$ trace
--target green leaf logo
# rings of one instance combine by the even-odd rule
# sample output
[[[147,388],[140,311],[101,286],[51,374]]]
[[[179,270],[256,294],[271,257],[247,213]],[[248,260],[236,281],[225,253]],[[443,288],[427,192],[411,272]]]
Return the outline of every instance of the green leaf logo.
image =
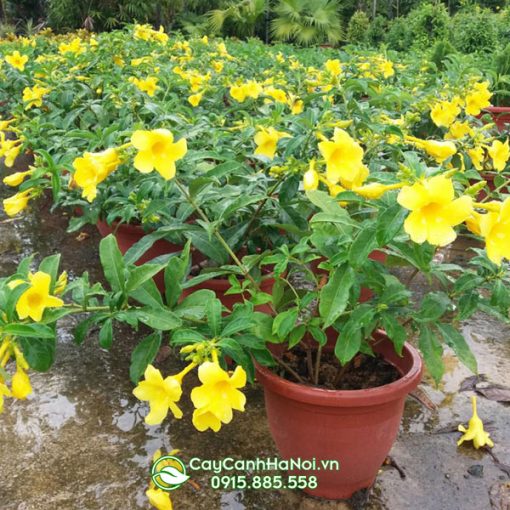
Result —
[[[174,456],[162,456],[154,463],[151,469],[151,479],[156,486],[162,490],[167,491],[171,491],[178,488],[190,478],[186,473],[186,468],[183,462],[178,458]]]

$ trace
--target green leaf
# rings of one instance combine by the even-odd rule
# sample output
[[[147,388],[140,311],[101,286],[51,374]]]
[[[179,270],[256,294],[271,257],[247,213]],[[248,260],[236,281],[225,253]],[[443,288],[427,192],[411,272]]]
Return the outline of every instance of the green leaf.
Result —
[[[113,326],[112,319],[107,319],[103,324],[99,332],[99,345],[103,348],[109,350],[111,347],[113,340]]]
[[[351,267],[345,265],[335,269],[329,279],[328,283],[322,288],[320,293],[319,310],[320,315],[324,318],[324,328],[331,326],[340,316],[344,311],[347,305],[349,297],[349,292],[355,280],[355,273]]]
[[[419,311],[415,318],[418,322],[426,322],[435,321],[444,315],[450,303],[449,297],[444,292],[431,292],[433,293],[428,293],[422,301]]]
[[[105,276],[114,291],[123,291],[125,287],[125,270],[124,261],[121,253],[118,247],[117,242],[114,236],[111,234],[100,241],[99,250],[100,258]]]
[[[48,257],[44,258],[39,266],[39,271],[45,272],[45,273],[49,274],[51,278],[51,282],[50,293],[53,292],[54,286],[57,280],[58,276],[58,272],[60,261],[60,254],[56,254]]]
[[[185,233],[191,240],[192,244],[202,253],[219,264],[222,265],[228,263],[229,256],[221,244],[214,238],[210,239],[208,234],[204,231],[190,231]]]
[[[161,333],[155,332],[145,338],[136,346],[131,355],[130,376],[131,381],[136,385],[139,381],[148,365],[152,363],[158,353],[162,339]]]
[[[55,338],[55,331],[51,328],[45,325],[39,324],[24,324],[14,323],[5,325],[2,329],[3,333],[13,336],[21,336],[29,338],[33,338],[50,339]]]
[[[401,357],[402,353],[402,349],[405,343],[407,338],[407,334],[406,330],[398,321],[396,317],[388,314],[383,314],[381,317],[382,326],[395,347],[395,350]]]
[[[463,335],[455,328],[451,324],[437,323],[437,326],[441,333],[445,342],[455,353],[463,364],[474,373],[477,373],[477,362],[472,352]]]
[[[302,324],[298,326],[294,328],[293,328],[289,335],[289,339],[288,348],[292,348],[301,342],[306,331],[306,325]]]
[[[91,316],[81,322],[75,327],[73,332],[74,336],[74,340],[76,344],[81,345],[85,339],[86,336],[91,326],[97,321],[97,317]]]
[[[126,290],[128,293],[140,287],[144,283],[148,280],[152,279],[154,276],[165,268],[166,264],[149,264],[147,263],[141,266],[136,266],[130,269],[128,279],[126,285]]]
[[[458,310],[457,319],[462,321],[467,319],[473,315],[478,308],[480,299],[479,294],[476,289],[461,296],[458,302]]]
[[[375,225],[370,225],[360,231],[362,232],[357,235],[352,244],[349,251],[349,261],[351,265],[358,266],[363,264],[366,260],[371,252],[377,247],[377,243],[375,235]]]
[[[360,351],[361,343],[363,339],[363,328],[371,322],[375,312],[374,308],[371,305],[365,304],[356,308],[352,311],[348,320],[342,328],[335,346],[335,355],[343,366],[347,363]]]
[[[211,331],[214,336],[218,336],[220,332],[221,328],[222,312],[223,307],[221,301],[218,299],[213,299],[208,302],[206,306],[206,313],[207,317],[208,325]]]
[[[272,333],[276,335],[281,339],[286,339],[290,332],[294,327],[297,320],[298,314],[298,309],[295,307],[279,314],[274,318],[272,328]]]
[[[194,330],[190,329],[178,329],[172,333],[170,344],[173,345],[184,345],[203,342],[207,339],[200,333]]]
[[[131,291],[129,294],[130,297],[142,304],[151,307],[159,308],[164,306],[164,304],[160,293],[154,281],[151,279],[146,281],[136,289]]]
[[[326,345],[327,341],[327,337],[325,332],[321,329],[317,327],[313,326],[309,327],[309,331],[313,338],[317,341],[320,346],[322,346]]]
[[[145,308],[138,310],[137,314],[140,321],[152,328],[157,330],[164,331],[172,330],[181,326],[182,322],[173,312],[167,309],[158,309]]]
[[[391,242],[401,229],[408,212],[398,204],[394,204],[386,209],[378,215],[376,230],[376,238],[379,246],[383,246]]]
[[[425,364],[428,370],[436,383],[437,385],[440,381],[444,372],[444,366],[442,358],[442,354],[443,352],[441,344],[429,328],[425,326],[420,327],[419,347],[422,353]]]
[[[50,339],[36,338],[25,338],[23,337],[19,339],[24,356],[31,368],[38,371],[43,372],[47,371],[53,363],[55,355],[55,351],[56,341],[55,337]]]

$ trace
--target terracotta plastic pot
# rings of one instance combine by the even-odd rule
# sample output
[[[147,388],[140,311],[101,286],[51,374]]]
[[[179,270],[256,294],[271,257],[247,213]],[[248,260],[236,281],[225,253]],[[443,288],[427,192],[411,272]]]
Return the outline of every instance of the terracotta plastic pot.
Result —
[[[406,342],[401,358],[395,352],[392,344],[383,331],[374,333],[374,350],[395,366],[402,376],[400,379],[384,386],[362,390],[327,390],[288,381],[276,375],[267,368],[256,365],[257,377],[264,389],[267,416],[271,433],[282,459],[314,460],[319,469],[306,470],[292,469],[291,474],[317,477],[318,486],[314,489],[304,489],[308,494],[329,499],[348,499],[357,491],[370,487],[375,480],[378,471],[396,439],[403,412],[406,397],[420,383],[422,372],[422,360],[417,350]],[[339,470],[320,469],[321,460],[336,460],[339,464]]]
[[[487,187],[492,193],[496,188],[495,181],[494,183],[495,174],[486,172],[481,174],[482,179],[487,182]],[[485,189],[481,189],[478,193],[476,197],[476,201],[481,201],[485,199],[488,195]],[[509,193],[508,187],[504,187],[499,190],[502,193]],[[478,181],[470,181],[470,185],[475,185]]]
[[[214,291],[217,297],[222,303],[226,307],[231,310],[234,304],[241,302],[243,302],[243,294],[224,294],[231,288],[228,279],[218,278],[209,280],[195,286],[183,290],[181,297],[182,299],[194,292],[201,289],[208,289]],[[260,287],[263,292],[271,294],[275,282],[274,278],[267,278],[262,281]],[[265,313],[271,313],[272,311],[270,305],[258,305],[255,310]]]
[[[488,112],[492,117],[493,121],[497,127],[500,132],[505,131],[507,125],[510,124],[510,107],[504,107],[490,106],[485,108],[484,108],[483,112],[478,116],[479,118]]]

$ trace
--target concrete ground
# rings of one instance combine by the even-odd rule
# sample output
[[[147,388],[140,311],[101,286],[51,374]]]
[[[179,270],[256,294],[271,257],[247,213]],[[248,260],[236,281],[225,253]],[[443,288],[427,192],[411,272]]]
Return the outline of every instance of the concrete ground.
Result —
[[[148,483],[150,462],[155,449],[161,448],[166,452],[178,447],[184,460],[195,456],[219,460],[227,456],[246,459],[277,454],[266,424],[262,389],[257,385],[247,389],[248,405],[245,414],[237,413],[233,422],[218,433],[199,433],[191,425],[191,406],[184,405],[185,417],[181,420],[167,420],[161,426],[149,427],[143,421],[147,406],[134,399],[128,375],[130,353],[138,335],[126,330],[118,331],[111,353],[100,349],[93,333],[79,348],[72,343],[73,320],[62,321],[59,331],[57,359],[49,374],[32,373],[33,394],[25,401],[8,400],[0,420],[0,510],[108,509],[123,510],[150,508],[144,495]],[[459,392],[460,383],[471,374],[452,356],[447,355],[447,373],[440,387],[435,389],[425,380],[423,388],[438,409],[430,410],[413,399],[408,399],[400,434],[390,456],[405,474],[405,480],[393,466],[383,468],[372,490],[349,503],[320,501],[296,491],[270,491],[223,492],[210,488],[210,473],[199,473],[194,480],[173,493],[174,509],[285,510],[339,509],[402,510],[467,510],[506,509],[503,500],[510,501],[505,485],[510,478],[488,453],[455,445],[460,433],[443,431],[468,421],[471,415],[470,392]],[[62,252],[63,264],[71,276],[88,270],[92,279],[100,276],[97,249],[99,238],[94,229],[86,229],[88,237],[77,241],[77,234],[65,234],[67,218],[50,214],[47,206],[43,205],[18,220],[0,219],[0,277],[9,274],[24,255],[36,251],[39,258],[58,251]],[[493,382],[510,385],[510,330],[480,314],[463,325],[464,333],[479,360],[479,370]],[[510,415],[508,405],[479,397],[479,415],[488,422],[495,444],[494,453],[502,464],[510,465]],[[170,355],[160,366],[167,373],[176,372],[181,363]]]

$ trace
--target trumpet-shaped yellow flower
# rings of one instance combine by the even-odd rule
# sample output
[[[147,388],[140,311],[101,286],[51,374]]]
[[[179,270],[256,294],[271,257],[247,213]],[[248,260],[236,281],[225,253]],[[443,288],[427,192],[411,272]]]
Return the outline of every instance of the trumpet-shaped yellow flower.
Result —
[[[27,62],[28,62],[29,58],[27,55],[20,55],[19,51],[15,51],[10,55],[5,56],[5,60],[8,64],[17,69],[20,71],[23,71]]]
[[[231,376],[215,362],[205,362],[199,367],[198,374],[202,385],[193,389],[191,393],[191,399],[196,409],[193,415],[193,425],[200,431],[204,431],[210,428],[216,432],[221,428],[221,424],[229,424],[233,416],[232,410],[244,411],[246,396],[238,390],[246,385],[246,372],[238,365]]]
[[[188,97],[188,101],[193,107],[197,107],[200,103],[202,99],[203,95],[202,93],[198,93],[191,95]]]
[[[51,275],[38,270],[35,274],[29,274],[29,279],[30,287],[21,294],[16,305],[16,310],[20,319],[25,319],[29,317],[36,322],[41,321],[46,308],[57,308],[61,307],[65,304],[60,298],[50,295]]]
[[[62,42],[59,46],[59,52],[63,55],[67,53],[71,53],[76,55],[80,55],[86,51],[86,46],[82,44],[81,38],[77,37],[71,40],[73,41],[66,43]]]
[[[328,181],[332,184],[336,184],[340,182],[342,186],[348,189],[355,187],[361,186],[368,176],[368,168],[362,163],[364,152],[361,146],[344,130],[339,128],[335,128],[334,133],[333,140],[329,140],[323,141],[318,144],[319,150],[324,158],[326,163],[326,176]]]
[[[27,87],[23,90],[23,101],[26,103],[25,108],[27,110],[35,106],[40,108],[42,105],[42,99],[44,95],[48,94],[51,90],[48,88],[40,87],[39,85],[35,85],[35,86],[31,88]]]
[[[326,69],[331,75],[336,77],[342,73],[342,66],[341,62],[337,59],[329,59],[323,64]]]
[[[313,190],[317,190],[319,183],[319,175],[315,168],[315,160],[311,160],[308,171],[303,175],[303,186],[306,191]]]
[[[154,77],[148,77],[144,79],[140,79],[135,77],[129,77],[129,81],[135,85],[140,91],[145,92],[151,97],[153,97],[155,93],[158,89],[157,82],[158,84],[158,78]]]
[[[439,127],[449,127],[455,120],[460,113],[460,108],[457,101],[453,100],[454,101],[441,101],[435,104],[431,111],[431,117],[435,125]]]
[[[3,179],[3,183],[9,186],[14,187],[18,186],[23,182],[26,177],[32,174],[34,170],[33,169],[23,172],[16,172],[7,176]]]
[[[75,183],[83,189],[82,196],[91,202],[97,197],[97,186],[109,176],[118,166],[121,162],[118,153],[116,149],[111,148],[98,153],[92,153],[86,152],[83,157],[76,158],[73,163],[75,171],[73,178]]]
[[[467,430],[462,424],[458,426],[458,430],[464,433],[457,443],[458,447],[465,441],[472,441],[475,448],[478,449],[486,445],[490,447],[494,446],[493,442],[490,438],[490,434],[484,430],[482,421],[477,414],[477,407],[476,396],[471,397],[472,402],[473,414],[468,424]]]
[[[406,219],[404,225],[405,230],[414,242],[421,243],[427,241],[433,245],[444,246],[454,241],[456,237],[456,233],[453,227],[465,221],[471,214],[473,210],[472,199],[466,195],[455,200],[452,180],[440,175],[423,180],[412,185],[403,187],[398,196],[398,203],[411,212]]]
[[[450,125],[448,133],[445,136],[445,138],[456,139],[460,139],[468,135],[473,137],[473,131],[471,127],[468,122],[455,121]]]
[[[15,216],[26,208],[31,197],[32,188],[18,193],[8,198],[3,200],[3,206],[5,211],[7,215],[11,217]]]
[[[257,147],[254,153],[257,155],[262,155],[270,159],[273,159],[275,155],[278,141],[284,138],[290,138],[291,136],[286,133],[278,131],[272,127],[267,128],[260,128],[256,134],[254,138]]]
[[[393,62],[386,60],[385,60],[378,65],[378,71],[382,74],[384,78],[388,78],[394,75],[395,73]]]
[[[373,182],[375,183],[370,183],[361,187],[356,187],[352,190],[359,195],[369,199],[378,199],[388,191],[389,191],[401,188],[404,184],[398,183],[386,185],[379,183]]]
[[[16,371],[12,378],[11,390],[13,397],[21,400],[26,399],[27,396],[32,393],[32,389],[29,377],[25,371],[20,367],[18,366]]]
[[[488,155],[492,158],[493,162],[494,169],[500,172],[505,169],[507,162],[510,157],[510,148],[508,138],[504,143],[498,140],[495,140],[488,149]]]
[[[156,425],[161,423],[166,418],[169,409],[176,418],[181,418],[183,414],[181,410],[176,404],[180,399],[182,394],[181,381],[176,376],[169,376],[163,379],[161,372],[152,365],[148,365],[144,374],[144,380],[139,383],[133,390],[134,396],[140,400],[149,402],[150,410],[149,414],[145,418],[145,422],[150,425]]]
[[[411,142],[417,147],[423,150],[433,158],[440,164],[455,154],[457,151],[456,147],[454,143],[450,141],[422,140],[411,136],[406,136],[406,140]]]
[[[490,260],[499,265],[500,265],[503,258],[510,260],[510,198],[507,198],[501,205],[498,211],[490,211],[486,214],[480,215],[478,219],[480,234],[485,238],[487,254]]]
[[[186,139],[182,138],[177,142],[174,142],[173,134],[167,129],[158,129],[150,131],[139,130],[133,133],[131,141],[138,152],[134,160],[134,165],[136,169],[143,173],[151,173],[154,169],[167,180],[172,179],[175,175],[176,169],[175,162],[183,158],[187,152],[187,146]]]
[[[483,169],[483,163],[485,156],[484,150],[482,146],[478,146],[467,150],[467,152],[472,162],[474,167],[479,171]]]
[[[488,90],[489,84],[487,81],[475,84],[472,90],[467,94],[465,99],[466,103],[466,113],[475,116],[479,115],[482,109],[490,105],[490,100],[493,94]]]
[[[271,97],[274,101],[282,103],[287,103],[287,96],[286,92],[280,89],[278,89],[272,86],[268,87],[264,90],[265,95]]]
[[[169,491],[168,492],[155,487],[153,488],[149,488],[145,493],[149,501],[149,504],[157,510],[173,510],[173,507]]]

